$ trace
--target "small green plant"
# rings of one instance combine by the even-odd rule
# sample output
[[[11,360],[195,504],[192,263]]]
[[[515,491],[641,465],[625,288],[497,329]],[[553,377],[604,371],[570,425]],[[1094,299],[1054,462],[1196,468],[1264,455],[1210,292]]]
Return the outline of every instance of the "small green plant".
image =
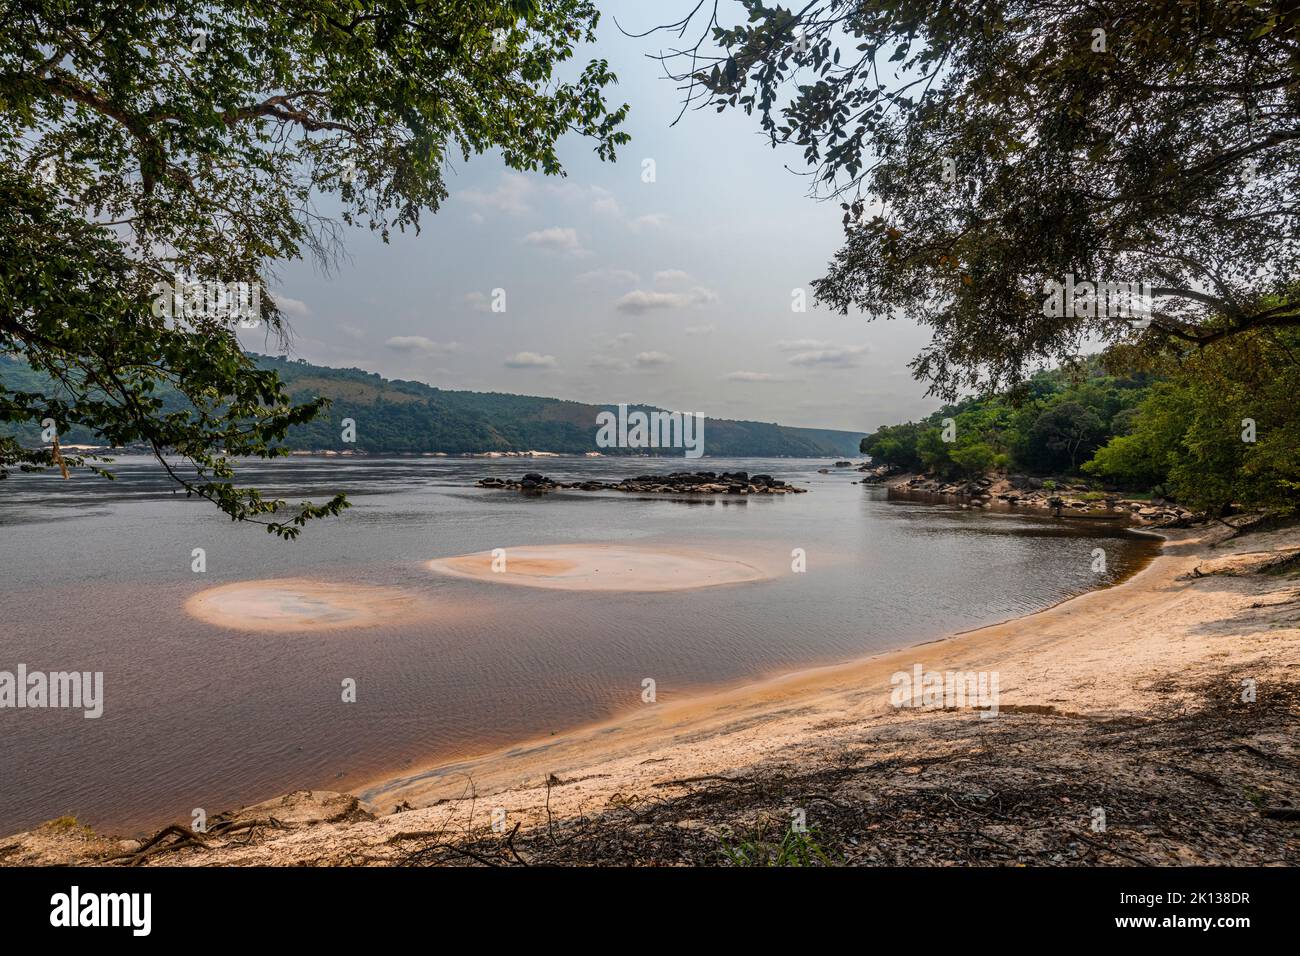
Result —
[[[76,817],[72,815],[67,815],[47,821],[42,826],[47,830],[58,833],[69,833],[82,830],[90,833],[90,827],[84,824],[80,823]]]
[[[1048,479],[1043,482],[1043,489],[1049,492],[1054,492],[1057,488],[1057,484],[1053,479]]]
[[[764,828],[760,826],[752,838],[735,845],[723,842],[722,854],[728,864],[740,867],[795,867],[834,866],[840,863],[818,842],[816,830],[797,830],[791,825],[779,842],[772,842],[764,839]]]

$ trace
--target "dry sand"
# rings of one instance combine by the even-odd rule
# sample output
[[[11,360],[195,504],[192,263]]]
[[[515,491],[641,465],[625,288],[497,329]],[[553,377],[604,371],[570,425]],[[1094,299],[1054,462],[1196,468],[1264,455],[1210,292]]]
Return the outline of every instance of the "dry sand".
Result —
[[[504,547],[499,563],[491,551],[430,561],[427,566],[437,572],[495,584],[506,584],[563,590],[656,592],[713,587],[762,580],[771,576],[753,565],[734,559],[691,550],[597,544]]]
[[[1292,528],[1224,541],[1221,531],[1173,532],[1160,557],[1120,586],[1087,594],[1037,614],[920,646],[694,698],[639,707],[613,720],[371,785],[355,796],[304,791],[238,812],[238,836],[205,838],[203,848],[175,833],[146,851],[149,862],[194,864],[717,863],[723,846],[749,841],[759,848],[799,810],[835,858],[849,863],[948,864],[1300,863],[1295,827],[1300,711],[1300,581],[1294,572],[1252,573],[1266,563],[1246,554],[1300,546],[1300,530]],[[988,721],[969,708],[929,711],[890,707],[891,675],[918,664],[929,670],[996,671],[1000,678],[1000,716]],[[141,849],[62,824],[0,841],[0,859],[11,863],[89,861]],[[1243,701],[1243,681],[1252,681],[1258,697]],[[1095,830],[1096,810],[1106,812],[1107,829]],[[505,828],[492,829],[492,813],[504,814]],[[301,822],[278,827],[288,813]]]

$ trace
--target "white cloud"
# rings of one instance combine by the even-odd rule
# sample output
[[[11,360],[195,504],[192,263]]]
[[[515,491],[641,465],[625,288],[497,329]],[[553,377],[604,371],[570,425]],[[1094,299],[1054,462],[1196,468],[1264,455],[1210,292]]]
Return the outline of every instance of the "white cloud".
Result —
[[[624,360],[612,356],[596,355],[591,358],[588,363],[592,368],[605,370],[624,371],[628,370],[629,364]]]
[[[620,298],[615,305],[616,309],[634,314],[642,314],[651,310],[676,308],[686,304],[680,294],[657,292],[642,290],[633,290]]]
[[[782,351],[795,352],[835,348],[834,344],[823,340],[801,339],[799,340],[782,340],[777,343],[777,348]]]
[[[555,368],[558,363],[554,356],[525,351],[516,353],[506,358],[504,363],[507,368],[518,369],[532,369]]]
[[[637,315],[659,309],[670,309],[690,307],[716,302],[718,297],[713,291],[701,288],[695,288],[686,293],[634,290],[621,297],[614,305],[617,310]]]
[[[789,361],[791,365],[811,367],[846,368],[858,367],[860,356],[868,351],[868,347],[864,345],[857,346],[834,346],[822,348],[816,348],[798,352],[790,357]]]
[[[506,172],[501,175],[499,185],[491,191],[470,187],[457,194],[457,198],[480,207],[488,208],[514,215],[524,214],[530,208],[528,200],[534,190],[533,183],[524,175],[513,172]]]
[[[671,270],[662,270],[654,273],[654,282],[657,284],[670,284],[676,282],[688,281],[690,277],[688,273],[682,270],[673,269]]]
[[[526,243],[543,248],[575,255],[587,255],[587,250],[583,249],[577,235],[576,229],[569,227],[552,227],[529,233],[523,238]]]
[[[692,336],[700,336],[712,334],[716,330],[716,326],[709,324],[703,325],[689,326],[684,329],[685,334]]]
[[[548,194],[564,202],[590,204],[591,212],[622,224],[635,234],[644,230],[661,228],[668,223],[669,217],[663,213],[653,212],[629,218],[614,192],[602,186],[581,186],[566,180],[561,182],[547,183],[544,188]]]
[[[670,356],[662,352],[656,351],[643,352],[638,353],[635,360],[638,368],[650,368],[661,367],[670,364],[672,360]]]
[[[622,214],[621,206],[611,192],[601,187],[592,187],[592,193],[594,197],[592,204],[592,211],[598,214],[611,216],[615,218],[621,218]]]
[[[287,315],[295,317],[302,318],[309,316],[312,313],[306,303],[301,300],[284,296],[274,296],[274,302],[281,312]]]
[[[780,379],[770,373],[742,370],[729,373],[724,377],[729,381],[748,382],[769,382],[780,381]]]
[[[410,353],[439,354],[445,354],[458,351],[460,347],[459,343],[454,342],[440,343],[423,336],[399,336],[387,339],[384,343],[386,347],[395,351]]]

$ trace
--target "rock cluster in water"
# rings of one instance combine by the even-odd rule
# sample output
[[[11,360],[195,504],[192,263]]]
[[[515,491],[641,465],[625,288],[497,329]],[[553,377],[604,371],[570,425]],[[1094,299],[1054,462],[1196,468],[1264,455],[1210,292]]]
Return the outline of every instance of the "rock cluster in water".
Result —
[[[614,491],[653,494],[717,494],[750,495],[804,493],[808,490],[790,485],[769,475],[751,475],[743,471],[733,472],[680,472],[664,475],[644,475],[622,479],[616,482],[593,480],[561,482],[538,473],[525,474],[520,480],[491,477],[479,479],[477,487],[505,489],[539,493],[562,489],[586,491]]]
[[[947,482],[927,475],[910,476],[893,467],[865,465],[858,469],[864,472],[862,484],[887,484],[894,489],[906,492],[919,492],[966,499],[974,506],[985,507],[996,501],[1013,506],[1045,509],[1058,516],[1073,514],[1083,517],[1100,517],[1129,518],[1133,523],[1163,527],[1185,527],[1206,520],[1206,516],[1160,498],[1142,501],[1125,498],[1118,492],[1094,492],[1083,485],[1021,475],[998,476],[992,474],[964,481]]]

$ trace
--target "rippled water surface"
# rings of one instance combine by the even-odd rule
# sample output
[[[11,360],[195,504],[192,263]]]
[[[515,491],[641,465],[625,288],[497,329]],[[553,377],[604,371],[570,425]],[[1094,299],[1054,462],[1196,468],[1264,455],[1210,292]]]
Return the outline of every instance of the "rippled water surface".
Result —
[[[0,669],[104,671],[105,715],[89,721],[78,711],[0,709],[0,834],[66,814],[125,832],[259,800],[299,787],[349,789],[386,774],[579,725],[639,705],[642,678],[655,678],[659,700],[803,666],[851,659],[1039,609],[1130,572],[1154,553],[1153,540],[1099,525],[888,499],[884,489],[856,485],[850,468],[817,474],[827,461],[701,459],[690,467],[767,473],[810,488],[805,495],[693,501],[573,492],[534,497],[472,487],[475,478],[537,470],[559,478],[608,477],[683,469],[683,460],[296,459],[247,465],[240,479],[291,501],[346,490],[355,504],[340,520],[313,522],[298,542],[284,542],[171,492],[150,460],[123,458],[114,466],[120,480],[15,475],[0,484]],[[772,580],[711,589],[657,593],[576,593],[507,586],[433,575],[423,565],[429,559],[504,546],[611,542],[696,548],[781,570]],[[234,630],[198,622],[182,610],[187,597],[215,585],[271,576],[410,588],[447,610],[431,622],[320,633],[270,634]],[[357,681],[357,703],[340,702],[340,681]],[[1108,574],[1093,573],[1091,551],[1106,548]],[[789,572],[794,548],[807,551],[807,573]],[[206,549],[207,573],[191,571],[191,551]]]

